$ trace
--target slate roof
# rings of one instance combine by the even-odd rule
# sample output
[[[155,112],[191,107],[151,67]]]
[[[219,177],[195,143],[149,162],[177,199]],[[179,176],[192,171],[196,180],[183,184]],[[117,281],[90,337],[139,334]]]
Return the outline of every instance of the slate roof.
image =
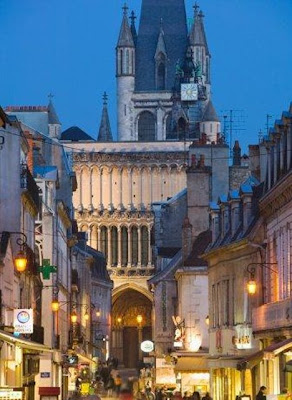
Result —
[[[104,104],[102,114],[101,121],[99,129],[98,138],[97,140],[101,142],[112,142],[113,140],[110,123],[109,119],[107,106],[105,102]]]
[[[217,115],[216,111],[211,100],[209,100],[203,113],[202,120],[204,122],[209,121],[213,121],[220,122],[220,120]]]
[[[200,233],[193,244],[192,250],[190,254],[187,258],[184,263],[184,266],[190,266],[188,267],[199,266],[206,266],[208,265],[207,261],[206,261],[199,257],[205,252],[205,251],[210,244],[212,240],[212,234],[211,230],[207,230]]]
[[[210,55],[207,42],[206,37],[203,20],[203,16],[202,12],[197,13],[195,10],[194,22],[189,37],[190,45],[195,46],[204,46],[206,50],[206,55]]]
[[[51,124],[57,124],[61,125],[61,124],[58,117],[53,104],[51,100],[49,101],[48,110],[48,123]]]
[[[33,174],[34,178],[41,178],[55,181],[56,180],[58,179],[58,171],[56,166],[34,166],[33,170]]]
[[[60,141],[61,140],[65,140],[74,142],[83,141],[90,141],[94,142],[94,139],[77,126],[73,126],[62,132]]]
[[[118,40],[117,47],[135,47],[133,39],[131,30],[129,26],[127,13],[125,9],[124,13],[121,26],[120,32]]]
[[[177,61],[184,59],[187,46],[187,29],[185,5],[184,0],[142,0],[142,6],[141,15],[136,48],[136,74],[135,91],[152,91],[156,90],[155,77],[155,54],[160,32],[161,20],[163,26],[164,36],[168,59],[167,68],[166,90],[171,90],[174,84],[176,65]]]

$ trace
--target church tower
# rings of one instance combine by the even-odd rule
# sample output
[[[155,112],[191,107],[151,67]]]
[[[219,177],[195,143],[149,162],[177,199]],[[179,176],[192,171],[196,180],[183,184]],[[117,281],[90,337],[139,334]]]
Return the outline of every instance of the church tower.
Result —
[[[117,49],[118,122],[118,137],[120,141],[132,141],[149,142],[169,140],[174,141],[201,139],[202,128],[200,124],[206,108],[210,99],[211,90],[210,83],[210,61],[211,57],[208,46],[203,21],[204,16],[198,5],[194,4],[194,21],[188,33],[185,5],[185,0],[142,0],[142,4],[139,28],[137,34],[135,24],[135,16],[132,11],[129,24],[126,5],[124,9],[124,14]]]
[[[123,11],[123,18],[116,50],[116,66],[117,88],[118,127],[118,137],[120,141],[134,140],[132,109],[132,101],[131,99],[134,91],[135,79],[135,47],[134,40],[132,35],[133,29],[130,28],[128,20],[128,7],[124,4]]]

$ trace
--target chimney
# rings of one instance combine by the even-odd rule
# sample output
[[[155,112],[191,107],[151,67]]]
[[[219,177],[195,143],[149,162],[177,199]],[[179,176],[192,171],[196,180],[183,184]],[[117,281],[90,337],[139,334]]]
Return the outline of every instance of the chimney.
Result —
[[[183,240],[182,239],[183,245],[183,250],[182,252],[183,262],[185,261],[191,252],[192,246],[192,226],[189,220],[188,216],[186,216],[184,220],[182,228]]]
[[[237,141],[236,139],[233,149],[233,165],[236,166],[240,166],[241,164],[241,150],[238,139]]]

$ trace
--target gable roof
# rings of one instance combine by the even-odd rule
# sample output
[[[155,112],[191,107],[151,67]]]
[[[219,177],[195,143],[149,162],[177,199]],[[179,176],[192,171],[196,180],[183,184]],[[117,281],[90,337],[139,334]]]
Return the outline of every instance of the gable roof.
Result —
[[[94,139],[77,126],[73,126],[62,132],[60,141],[61,140],[72,141],[72,142],[85,141],[90,141],[94,142]]]
[[[190,254],[187,258],[184,263],[184,266],[206,266],[208,265],[207,261],[200,258],[200,254],[201,256],[205,251],[211,242],[212,240],[212,234],[211,230],[207,230],[200,233],[193,244],[192,250]]]

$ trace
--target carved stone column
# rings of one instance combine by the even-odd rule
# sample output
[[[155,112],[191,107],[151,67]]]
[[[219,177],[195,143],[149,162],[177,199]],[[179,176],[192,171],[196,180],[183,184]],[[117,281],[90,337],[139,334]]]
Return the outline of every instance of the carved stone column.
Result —
[[[109,189],[108,187],[109,191],[109,199],[108,210],[111,211],[113,210],[112,195],[112,191],[113,187],[112,182],[112,176],[113,170],[112,168],[108,168],[108,181]]]
[[[107,264],[109,268],[110,267],[112,266],[112,234],[111,236],[112,230],[110,226],[107,227],[108,243],[108,260]]]
[[[143,201],[143,168],[139,168],[139,202],[138,209],[141,210],[144,208]]]
[[[103,200],[102,196],[103,194],[102,190],[103,182],[103,169],[101,168],[99,168],[99,203],[98,210],[101,211],[103,210]]]
[[[98,250],[98,229],[96,225],[93,225],[92,228],[91,245],[94,249]]]
[[[119,203],[117,209],[120,211],[124,209],[123,204],[123,179],[122,175],[123,171],[122,167],[118,169],[119,175]]]
[[[148,267],[152,267],[152,257],[151,240],[151,226],[148,226]]]
[[[128,263],[127,267],[129,268],[132,267],[132,237],[131,228],[129,225],[128,230]]]
[[[151,167],[149,167],[149,184],[150,182],[149,187],[150,185],[149,192],[150,201],[149,204],[149,209],[151,209],[151,205],[153,202],[153,173],[154,169]]]
[[[101,243],[101,230],[100,226],[98,226],[97,231],[97,247],[98,251],[101,251],[102,248]]]
[[[142,263],[141,264],[142,255],[142,251],[141,234],[141,227],[139,224],[138,229],[138,262],[137,266],[140,267],[141,267]]]
[[[90,168],[89,175],[89,197],[88,212],[93,212],[92,195],[93,180],[92,178],[93,174],[93,170],[91,169]]]
[[[128,173],[128,185],[129,197],[128,210],[131,211],[133,207],[132,196],[132,169],[130,166],[127,171]]]
[[[121,268],[122,260],[122,238],[121,231],[122,233],[121,226],[119,225],[117,230],[118,234],[118,262],[117,267],[120,268]]]
[[[79,177],[78,175],[79,181],[78,187],[79,189],[79,200],[78,211],[81,212],[82,212],[83,208],[82,199],[82,170],[79,170]]]

